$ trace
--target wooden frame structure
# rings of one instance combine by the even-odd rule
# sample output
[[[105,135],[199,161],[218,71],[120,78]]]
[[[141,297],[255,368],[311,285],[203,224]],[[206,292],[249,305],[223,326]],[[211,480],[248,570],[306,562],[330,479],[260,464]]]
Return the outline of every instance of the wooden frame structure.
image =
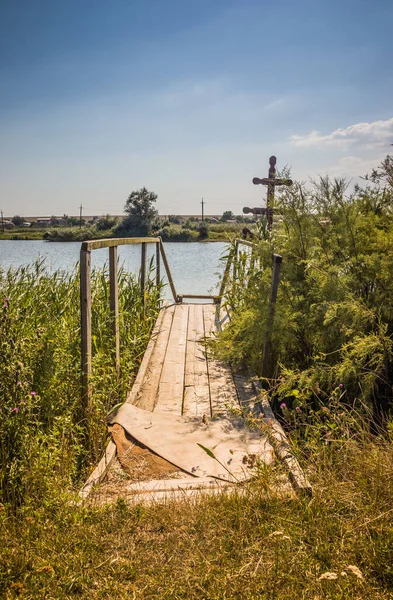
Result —
[[[220,300],[219,296],[187,294],[178,295],[173,280],[163,243],[160,237],[132,237],[128,238],[112,238],[82,242],[80,253],[80,311],[81,333],[81,360],[82,382],[82,401],[85,409],[89,405],[91,394],[92,356],[91,307],[92,302],[91,293],[91,252],[98,249],[109,248],[110,310],[114,348],[116,371],[120,375],[120,350],[118,304],[118,278],[117,274],[118,258],[117,247],[123,245],[141,245],[141,262],[140,273],[141,295],[144,303],[146,286],[146,266],[147,244],[155,244],[156,281],[158,285],[161,280],[161,270],[160,259],[162,259],[173,298],[176,304],[182,303],[184,298],[193,299],[209,299],[216,303]]]

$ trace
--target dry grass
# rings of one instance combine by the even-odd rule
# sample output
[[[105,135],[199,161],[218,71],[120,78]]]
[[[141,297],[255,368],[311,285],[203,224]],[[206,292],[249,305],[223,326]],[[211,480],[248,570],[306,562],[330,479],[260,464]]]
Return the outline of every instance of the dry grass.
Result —
[[[387,441],[364,440],[320,447],[315,456],[309,459],[309,475],[314,486],[314,498],[282,497],[271,491],[281,474],[277,465],[264,469],[259,478],[243,493],[159,506],[129,506],[120,498],[114,506],[101,508],[71,506],[64,497],[55,502],[27,507],[15,516],[2,512],[2,541],[0,551],[0,594],[6,598],[90,598],[230,599],[357,598],[384,599],[393,598],[393,449]]]

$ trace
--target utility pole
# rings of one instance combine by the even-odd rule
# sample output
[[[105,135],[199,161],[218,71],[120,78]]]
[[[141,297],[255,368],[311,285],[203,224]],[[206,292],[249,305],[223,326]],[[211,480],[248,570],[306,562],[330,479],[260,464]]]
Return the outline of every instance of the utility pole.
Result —
[[[83,210],[82,203],[79,208],[80,210],[79,225],[81,229],[82,227],[82,208]]]
[[[205,203],[203,197],[201,202],[202,208],[202,223],[204,220],[204,207]]]
[[[3,234],[5,230],[4,221],[3,212],[1,209],[1,217],[2,229]]]

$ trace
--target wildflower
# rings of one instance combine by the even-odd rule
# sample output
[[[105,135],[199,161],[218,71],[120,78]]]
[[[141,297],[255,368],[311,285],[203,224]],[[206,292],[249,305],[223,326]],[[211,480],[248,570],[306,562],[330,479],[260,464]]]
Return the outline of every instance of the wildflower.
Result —
[[[280,408],[283,409],[287,408],[286,402],[285,404],[284,402],[280,404]]]
[[[343,384],[341,382],[339,385],[339,388],[343,388]]]
[[[300,412],[301,410],[302,409],[298,406],[296,406],[295,410],[297,411],[295,412]]]
[[[11,411],[12,414],[14,414],[18,413],[19,409],[18,407],[14,407]]]
[[[36,396],[36,392],[35,391],[31,391],[30,394],[32,397]]]
[[[22,386],[22,382],[20,381],[18,381],[17,384],[17,386]]]

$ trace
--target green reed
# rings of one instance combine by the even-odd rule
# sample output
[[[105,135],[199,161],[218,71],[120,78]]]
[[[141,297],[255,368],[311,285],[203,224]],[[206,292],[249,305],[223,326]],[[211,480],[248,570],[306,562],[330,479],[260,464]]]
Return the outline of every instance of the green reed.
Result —
[[[138,278],[119,268],[119,318],[121,349],[121,376],[116,378],[110,320],[108,269],[92,270],[92,359],[93,365],[91,410],[85,415],[82,410],[80,383],[80,346],[79,275],[77,267],[70,273],[60,272],[48,273],[42,260],[33,265],[0,272],[0,489],[3,501],[17,506],[27,498],[37,500],[49,494],[54,482],[65,486],[79,482],[86,475],[87,469],[99,459],[107,439],[105,416],[113,404],[124,400],[138,368],[160,305],[160,289],[155,284],[151,268],[146,287],[145,309],[143,306]]]

